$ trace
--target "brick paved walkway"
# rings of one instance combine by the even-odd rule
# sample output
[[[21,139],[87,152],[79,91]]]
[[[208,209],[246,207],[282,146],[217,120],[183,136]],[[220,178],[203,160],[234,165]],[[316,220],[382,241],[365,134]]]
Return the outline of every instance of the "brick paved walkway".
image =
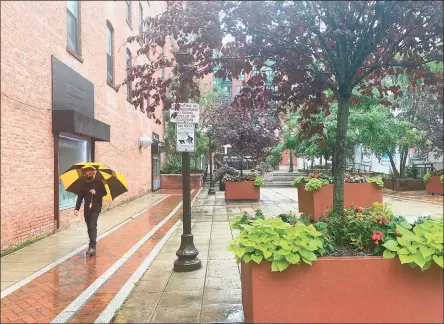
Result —
[[[48,323],[54,320],[62,311],[67,317],[63,320],[79,323],[92,323],[98,316],[164,234],[179,220],[181,213],[181,195],[174,191],[170,194],[166,191],[162,191],[168,196],[135,219],[129,222],[98,242],[97,249],[97,257],[89,258],[85,256],[85,250],[83,250],[5,297],[1,301],[1,323]],[[145,241],[140,242],[155,226],[159,227],[155,233]],[[142,243],[134,254],[128,256],[128,252],[138,243]],[[163,224],[161,223],[169,214],[170,218]],[[196,195],[197,191],[193,189],[192,198]],[[106,275],[110,272],[114,270],[112,277]],[[89,289],[93,295],[84,294]],[[91,289],[95,287],[99,290]]]

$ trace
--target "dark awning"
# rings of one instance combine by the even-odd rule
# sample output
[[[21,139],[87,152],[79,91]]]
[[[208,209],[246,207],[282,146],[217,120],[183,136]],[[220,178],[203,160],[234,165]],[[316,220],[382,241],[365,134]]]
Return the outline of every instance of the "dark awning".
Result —
[[[103,141],[110,142],[110,126],[102,122],[88,116],[80,113],[74,110],[52,110],[52,126],[53,132],[57,132],[70,133],[90,137],[98,141]]]

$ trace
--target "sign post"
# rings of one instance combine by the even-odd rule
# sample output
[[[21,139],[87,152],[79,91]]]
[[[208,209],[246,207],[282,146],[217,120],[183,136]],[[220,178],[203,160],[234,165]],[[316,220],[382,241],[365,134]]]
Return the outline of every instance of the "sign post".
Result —
[[[176,254],[178,258],[174,262],[174,266],[173,270],[177,272],[190,272],[201,268],[201,261],[197,256],[199,253],[194,245],[191,227],[191,203],[190,180],[190,152],[195,152],[195,133],[194,124],[199,122],[199,104],[188,103],[188,90],[185,85],[189,80],[186,72],[187,68],[186,64],[193,58],[190,54],[182,53],[178,53],[176,57],[178,64],[180,74],[182,98],[183,102],[179,104],[179,110],[170,109],[170,122],[176,123],[177,151],[182,153],[182,179],[183,211],[182,219],[183,221],[183,233],[181,236],[181,244]]]

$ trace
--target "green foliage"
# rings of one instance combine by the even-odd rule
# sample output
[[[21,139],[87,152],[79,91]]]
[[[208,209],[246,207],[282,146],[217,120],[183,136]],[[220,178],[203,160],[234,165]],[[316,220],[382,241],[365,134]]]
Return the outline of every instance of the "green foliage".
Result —
[[[244,175],[246,176],[235,175],[225,174],[223,178],[222,177],[222,182],[224,182],[224,183],[228,181],[235,182],[255,181],[257,177],[253,175]]]
[[[261,176],[256,176],[255,180],[254,181],[255,186],[258,186],[259,187],[263,185],[264,183],[264,178]]]
[[[310,192],[311,191],[316,191],[320,189],[322,187],[329,184],[329,181],[324,179],[311,179],[306,183],[305,188],[305,190]]]
[[[242,229],[242,225],[250,224],[254,221],[260,219],[265,219],[263,212],[259,209],[257,209],[254,215],[251,215],[245,212],[241,214],[236,216],[232,221],[230,225],[232,226],[230,227],[234,229],[241,230]]]
[[[424,182],[427,183],[429,182],[432,176],[432,174],[430,173],[426,173],[423,178]]]
[[[444,181],[444,175],[441,175],[440,177],[440,181],[443,185]]]
[[[423,270],[429,269],[433,261],[443,269],[443,220],[442,218],[438,220],[428,219],[419,224],[415,224],[413,227],[408,224],[398,224],[397,228],[401,235],[396,238],[388,241],[383,245],[386,249],[382,255],[386,258],[391,258],[398,256],[402,265],[406,263],[413,267],[419,267]]]
[[[180,155],[178,154],[169,154],[166,159],[162,167],[161,173],[164,174],[181,174],[182,172],[182,159]]]
[[[299,264],[301,261],[311,265],[323,251],[322,234],[312,225],[307,226],[300,222],[293,225],[288,224],[284,222],[279,218],[270,218],[272,219],[258,220],[248,225],[240,225],[243,229],[237,238],[230,242],[229,249],[234,252],[238,261],[247,263],[252,261],[259,264],[265,260],[271,262],[271,267],[272,271],[282,271],[288,268],[289,264]]]
[[[369,183],[372,183],[378,186],[379,187],[383,188],[384,187],[384,183],[382,179],[382,177],[366,177],[366,181]]]
[[[296,188],[300,185],[298,184],[304,183],[305,177],[301,176],[297,176],[292,182],[291,185]]]

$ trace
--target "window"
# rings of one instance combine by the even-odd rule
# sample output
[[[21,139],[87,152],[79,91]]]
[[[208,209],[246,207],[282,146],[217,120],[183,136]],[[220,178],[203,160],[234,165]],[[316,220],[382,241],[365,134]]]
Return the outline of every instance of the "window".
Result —
[[[113,53],[114,47],[114,31],[112,25],[107,21],[106,27],[107,31],[106,38],[107,36],[107,81],[111,83],[112,84],[114,84],[114,57]]]
[[[131,73],[132,63],[132,57],[131,52],[127,49],[126,53],[127,69],[127,78],[129,77]],[[132,89],[132,82],[128,81],[127,86],[127,98],[130,102],[131,101],[132,94],[131,96]]]
[[[244,74],[240,74],[237,79],[237,80],[242,81],[244,81],[245,77]]]
[[[59,140],[58,165],[59,175],[63,173],[75,163],[91,161],[91,145],[90,140],[78,138],[71,136],[60,135]],[[74,207],[78,196],[65,190],[59,179],[59,209],[61,210]]]
[[[241,91],[243,87],[244,86],[236,86],[236,94],[239,94]]]
[[[80,6],[79,1],[67,1],[67,46],[69,50],[76,54],[80,54],[80,26],[79,22],[80,10]]]
[[[231,97],[232,95],[232,82],[229,80],[225,80],[218,78],[214,78],[213,76],[213,87],[216,89],[221,89],[225,91],[228,97]]]
[[[131,27],[131,2],[129,1],[125,1],[126,7],[126,19],[129,26]]]

